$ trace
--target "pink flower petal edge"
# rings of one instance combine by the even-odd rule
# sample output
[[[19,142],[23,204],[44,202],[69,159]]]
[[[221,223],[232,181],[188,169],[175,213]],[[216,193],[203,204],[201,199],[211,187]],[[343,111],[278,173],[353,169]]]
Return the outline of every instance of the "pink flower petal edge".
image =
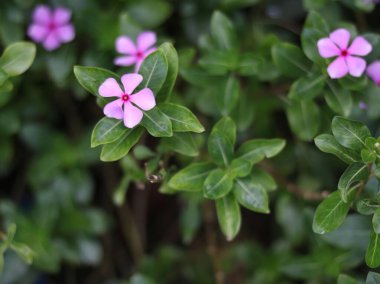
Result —
[[[143,111],[147,111],[150,110],[156,106],[155,98],[153,93],[149,88],[145,88],[135,93],[133,93],[143,80],[143,78],[140,74],[134,73],[127,74],[124,74],[121,78],[121,82],[124,88],[121,88],[118,82],[113,78],[108,78],[99,86],[98,93],[105,98],[116,97],[116,99],[105,106],[103,112],[108,117],[118,119],[123,119],[124,125],[128,128],[133,128],[140,123],[143,117]]]
[[[374,81],[374,83],[380,87],[380,60],[375,60],[377,61],[372,62],[368,67],[366,71],[368,76]]]

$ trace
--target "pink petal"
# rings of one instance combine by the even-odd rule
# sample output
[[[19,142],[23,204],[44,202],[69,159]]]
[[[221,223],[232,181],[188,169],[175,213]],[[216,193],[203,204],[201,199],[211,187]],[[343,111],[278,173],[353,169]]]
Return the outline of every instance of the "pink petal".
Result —
[[[44,39],[43,44],[44,48],[48,51],[51,51],[58,48],[61,44],[55,33],[49,33],[45,40]]]
[[[136,87],[140,84],[143,79],[143,77],[139,74],[133,73],[129,73],[131,74],[126,74],[121,77],[122,85],[123,83],[124,89],[126,94],[132,94]]]
[[[27,33],[28,35],[33,41],[38,42],[42,42],[46,37],[49,31],[45,26],[37,24],[33,24],[29,26]]]
[[[123,54],[132,55],[136,53],[137,52],[136,47],[134,43],[129,37],[125,36],[121,36],[116,39],[116,43],[115,44],[117,52]]]
[[[350,75],[351,75],[355,77],[359,77],[364,73],[366,66],[366,62],[364,59],[357,57],[352,56],[348,56],[346,59],[346,60]]]
[[[134,72],[137,73],[139,70],[144,60],[145,59],[138,59],[135,66]]]
[[[156,104],[155,98],[152,91],[148,88],[145,88],[130,97],[130,101],[135,104],[140,108],[146,111],[152,109]]]
[[[129,128],[133,128],[134,127],[141,122],[141,121],[143,117],[143,112],[137,108],[133,106],[130,102],[126,102],[125,104],[124,102],[124,125]]]
[[[339,57],[333,61],[328,67],[327,69],[329,76],[333,79],[341,78],[348,74],[348,67],[344,58],[343,57]]]
[[[124,93],[117,82],[114,78],[108,78],[101,84],[98,90],[99,94],[104,97],[121,97]]]
[[[122,107],[123,103],[124,102],[120,99],[118,99],[114,101],[109,103],[106,105],[105,106],[103,111],[104,113],[107,117],[119,119],[123,119],[124,115]]]
[[[147,50],[153,45],[156,43],[156,34],[153,32],[143,32],[139,34],[137,38],[137,47],[139,51],[143,52]]]
[[[350,33],[348,30],[344,29],[338,29],[333,32],[329,36],[332,41],[342,49],[346,50],[350,39]]]
[[[44,5],[38,5],[33,12],[33,21],[36,23],[43,25],[47,25],[51,23],[52,19],[52,14],[51,10],[48,6]]]
[[[145,58],[158,49],[154,47],[149,49],[144,53],[144,58]]]
[[[369,65],[367,69],[367,73],[370,78],[377,84],[379,84],[380,82],[380,60],[377,60]]]
[[[136,58],[135,56],[120,56],[122,57],[118,57],[114,60],[114,64],[120,66],[129,66],[135,64],[137,59]]]
[[[62,7],[57,7],[59,8],[56,8],[53,14],[53,20],[56,25],[63,25],[67,24],[70,20],[71,16],[71,11],[67,9]]]
[[[328,58],[336,56],[339,56],[340,52],[339,48],[338,48],[330,38],[322,38],[324,39],[320,39],[317,44],[319,53],[323,58]]]
[[[62,42],[69,42],[73,40],[75,36],[75,31],[73,25],[69,24],[62,26],[57,28],[55,31],[56,35],[60,40]]]
[[[349,53],[353,55],[357,55],[364,56],[368,55],[372,50],[372,45],[363,37],[359,36],[355,38],[348,50]]]

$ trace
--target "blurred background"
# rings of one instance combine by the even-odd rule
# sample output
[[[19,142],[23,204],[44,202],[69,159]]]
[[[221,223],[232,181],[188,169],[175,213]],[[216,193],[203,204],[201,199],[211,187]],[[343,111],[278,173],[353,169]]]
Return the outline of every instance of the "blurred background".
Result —
[[[0,0],[0,51],[15,41],[30,40],[25,34],[35,5],[63,6],[71,10],[76,33],[75,40],[49,53],[38,44],[36,58],[30,70],[13,80],[14,90],[0,93],[0,215],[2,236],[12,223],[18,225],[14,240],[28,246],[34,253],[33,264],[27,264],[14,250],[4,252],[4,265],[0,283],[113,283],[199,283],[335,283],[339,274],[348,273],[358,279],[365,279],[368,269],[363,261],[370,233],[370,217],[351,214],[340,229],[321,237],[312,232],[311,224],[315,208],[328,192],[335,189],[339,175],[344,169],[344,164],[334,157],[319,152],[312,142],[302,142],[292,134],[285,116],[284,98],[291,82],[281,76],[274,66],[270,54],[270,47],[281,40],[297,44],[308,10],[318,10],[333,26],[344,21],[347,27],[364,32],[378,32],[380,11],[378,7],[366,10],[360,1],[300,0],[74,0],[58,1]],[[209,48],[207,40],[211,15],[216,10],[222,11],[234,22],[241,51],[254,53],[263,60],[258,73],[239,78],[244,103],[239,103],[232,116],[238,124],[238,144],[248,139],[280,137],[287,140],[287,147],[277,158],[262,163],[262,168],[271,172],[277,184],[277,191],[271,193],[270,214],[266,215],[243,210],[243,224],[239,235],[231,242],[226,241],[217,224],[214,205],[197,194],[176,194],[164,182],[153,180],[160,168],[156,155],[157,140],[148,136],[121,162],[104,163],[99,161],[99,148],[90,148],[91,130],[103,114],[94,97],[79,86],[72,72],[74,65],[98,66],[123,74],[133,69],[115,67],[112,62],[117,55],[114,45],[117,36],[124,34],[134,38],[142,31],[150,30],[157,33],[158,43],[171,41],[180,55],[180,73],[172,99],[189,107],[208,131],[221,114],[209,98],[221,81],[210,80],[198,64],[198,60]],[[363,94],[354,97],[353,115],[367,122],[375,134],[379,134],[380,96]],[[168,155],[168,174],[192,159],[178,154]],[[327,129],[333,112],[321,106],[322,120],[321,132]],[[367,103],[366,110],[359,107],[360,101]]]

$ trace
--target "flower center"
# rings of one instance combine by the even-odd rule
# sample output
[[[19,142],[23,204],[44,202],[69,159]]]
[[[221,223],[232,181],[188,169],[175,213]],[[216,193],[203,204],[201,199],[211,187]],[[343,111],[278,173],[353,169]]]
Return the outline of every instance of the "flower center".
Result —
[[[348,56],[348,51],[346,50],[342,50],[341,52],[341,56],[345,57]]]
[[[142,59],[143,57],[143,53],[141,51],[137,51],[136,56],[138,59]]]
[[[125,102],[129,101],[130,97],[130,95],[126,94],[125,94],[121,96],[122,101]]]
[[[48,25],[48,30],[51,31],[52,31],[56,29],[56,24],[54,22],[50,22]]]

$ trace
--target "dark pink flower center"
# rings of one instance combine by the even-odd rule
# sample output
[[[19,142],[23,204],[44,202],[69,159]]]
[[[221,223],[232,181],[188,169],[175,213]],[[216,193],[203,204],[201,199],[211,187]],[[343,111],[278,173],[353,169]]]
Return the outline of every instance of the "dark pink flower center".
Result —
[[[138,59],[142,59],[143,57],[143,52],[139,51],[136,52],[136,56]]]
[[[121,96],[122,101],[124,102],[128,102],[130,98],[130,95],[126,94],[125,94]]]
[[[51,31],[55,30],[57,27],[57,26],[54,22],[50,22],[48,25],[48,30]]]
[[[346,50],[341,50],[341,56],[344,57],[348,56],[348,51]]]

